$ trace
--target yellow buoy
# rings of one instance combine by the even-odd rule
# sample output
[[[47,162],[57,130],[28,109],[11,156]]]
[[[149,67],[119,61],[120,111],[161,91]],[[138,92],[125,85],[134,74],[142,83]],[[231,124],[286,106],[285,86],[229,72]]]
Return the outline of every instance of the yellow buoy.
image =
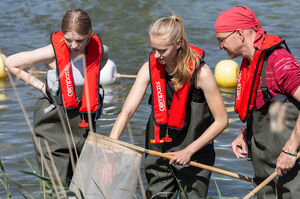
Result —
[[[6,56],[4,54],[0,53],[0,79],[7,76],[7,74],[5,68],[4,62],[6,58]]]
[[[218,86],[223,87],[235,87],[237,83],[237,78],[239,71],[239,65],[233,60],[223,60],[219,62],[218,62],[215,68],[215,76]]]

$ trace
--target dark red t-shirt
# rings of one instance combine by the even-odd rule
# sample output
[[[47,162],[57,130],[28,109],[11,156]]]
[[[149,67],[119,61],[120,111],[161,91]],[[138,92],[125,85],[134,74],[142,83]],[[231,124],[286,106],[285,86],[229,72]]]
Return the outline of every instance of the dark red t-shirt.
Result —
[[[292,96],[300,85],[300,65],[297,61],[285,48],[280,48],[273,51],[269,57],[267,69],[266,74],[266,81],[268,89],[272,97],[280,93],[284,94],[288,96]],[[257,109],[261,108],[264,104],[263,95],[261,89],[262,85],[261,81],[261,77],[258,87],[255,105]]]

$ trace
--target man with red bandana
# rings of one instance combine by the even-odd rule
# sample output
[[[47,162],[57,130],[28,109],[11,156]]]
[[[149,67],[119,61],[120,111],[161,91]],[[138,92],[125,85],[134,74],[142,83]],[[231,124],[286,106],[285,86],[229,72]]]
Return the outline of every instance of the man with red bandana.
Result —
[[[216,37],[219,43],[219,49],[224,49],[231,58],[242,56],[243,58],[240,68],[240,73],[238,77],[235,110],[243,122],[247,122],[247,130],[239,135],[231,144],[234,154],[239,158],[245,158],[247,154],[250,155],[247,149],[251,150],[251,157],[254,170],[254,180],[256,184],[259,184],[276,170],[279,176],[262,189],[257,194],[257,198],[299,198],[300,192],[300,176],[299,172],[300,164],[296,159],[296,155],[300,148],[300,119],[299,115],[300,103],[300,65],[290,52],[284,40],[277,36],[271,35],[267,35],[265,30],[259,26],[259,22],[254,13],[248,8],[244,6],[237,6],[219,14],[215,24]],[[270,127],[270,115],[269,110],[270,106],[273,102],[278,100],[285,104],[286,110],[285,115],[288,122],[279,133],[274,133]]]

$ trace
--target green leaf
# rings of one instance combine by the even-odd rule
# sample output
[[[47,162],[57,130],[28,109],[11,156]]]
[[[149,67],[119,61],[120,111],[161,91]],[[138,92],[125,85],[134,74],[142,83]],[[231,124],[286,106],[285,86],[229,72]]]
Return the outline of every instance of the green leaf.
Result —
[[[37,199],[34,195],[30,193],[31,192],[27,190],[25,186],[18,182],[12,179],[11,177],[7,176],[10,180],[16,184],[21,190],[29,196],[30,196],[31,199]]]
[[[217,184],[215,180],[214,180],[218,194],[220,199],[222,199],[221,193]]]
[[[185,185],[184,189],[181,184],[175,174],[171,168],[170,169],[170,170],[175,178],[178,185],[182,193],[184,194],[184,198],[187,199],[188,199],[187,191],[187,187]]]
[[[74,197],[78,199],[77,195],[75,195],[77,194],[70,190],[65,190],[65,194],[70,197]]]
[[[92,179],[95,184],[97,188],[105,199],[106,199],[106,197],[103,192],[99,186],[94,180],[93,177]]]
[[[37,174],[35,172],[23,171],[19,171],[22,173],[28,175],[34,176],[39,179],[44,181],[47,182],[51,183],[51,182],[50,178],[45,177]]]
[[[80,188],[79,190],[81,197],[81,199],[84,199],[85,198],[83,193]]]
[[[27,159],[25,156],[24,159],[27,164],[32,171],[34,171],[35,170],[32,165]]]
[[[8,188],[6,183],[4,183],[4,182],[1,178],[0,180],[1,184],[3,185],[6,191],[8,191]]]

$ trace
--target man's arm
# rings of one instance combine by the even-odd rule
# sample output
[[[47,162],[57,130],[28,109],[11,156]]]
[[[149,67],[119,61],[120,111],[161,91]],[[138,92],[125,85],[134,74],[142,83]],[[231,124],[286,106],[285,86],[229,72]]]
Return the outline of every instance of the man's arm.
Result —
[[[295,126],[290,137],[282,149],[286,152],[282,152],[277,159],[276,170],[280,176],[287,173],[287,171],[291,170],[294,166],[296,161],[296,156],[292,155],[290,155],[293,154],[297,154],[297,149],[299,148],[300,144],[300,112]],[[300,85],[294,94],[293,96],[300,104]],[[287,154],[290,153],[291,153],[291,154]]]

